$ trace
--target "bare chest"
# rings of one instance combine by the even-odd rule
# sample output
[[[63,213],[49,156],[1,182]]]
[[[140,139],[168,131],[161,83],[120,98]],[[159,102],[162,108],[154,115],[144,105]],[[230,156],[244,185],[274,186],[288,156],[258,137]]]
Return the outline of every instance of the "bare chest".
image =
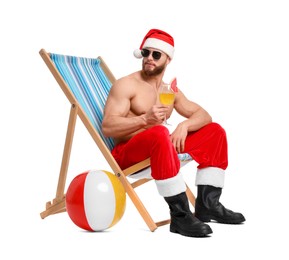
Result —
[[[159,94],[156,89],[151,89],[145,88],[139,88],[135,95],[131,100],[130,106],[131,104],[130,110],[131,116],[145,114],[150,108],[151,110],[152,106],[160,104],[159,98]],[[168,116],[171,114],[173,107],[172,105],[169,111]]]
[[[136,93],[136,95],[132,98],[131,102],[131,106],[130,109],[132,113],[136,115],[140,115],[148,111],[153,105],[158,104],[158,95],[156,91],[156,90],[147,91],[147,89],[141,90],[143,89],[139,89]]]

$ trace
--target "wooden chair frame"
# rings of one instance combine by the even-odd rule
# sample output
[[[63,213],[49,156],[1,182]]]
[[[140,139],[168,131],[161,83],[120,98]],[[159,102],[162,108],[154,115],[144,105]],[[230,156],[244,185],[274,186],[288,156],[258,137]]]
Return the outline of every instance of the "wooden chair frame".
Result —
[[[43,219],[50,215],[66,211],[65,200],[65,188],[69,163],[71,152],[77,117],[79,117],[92,137],[98,147],[107,161],[115,175],[118,177],[124,187],[126,192],[130,198],[145,222],[151,231],[155,230],[160,226],[170,223],[170,219],[158,222],[154,221],[142,202],[134,189],[135,188],[151,180],[152,179],[141,179],[131,183],[126,177],[130,175],[150,166],[150,160],[149,158],[134,165],[126,169],[122,170],[112,155],[110,151],[92,124],[77,100],[76,99],[66,83],[50,58],[50,54],[43,49],[42,48],[39,52],[44,61],[56,80],[71,104],[71,106],[67,130],[59,176],[56,192],[56,196],[53,200],[46,203],[46,207],[44,211],[40,213],[41,218]],[[100,65],[112,84],[116,79],[100,55],[98,58],[101,62]],[[191,190],[187,187],[187,195],[192,205],[195,206],[195,197]]]

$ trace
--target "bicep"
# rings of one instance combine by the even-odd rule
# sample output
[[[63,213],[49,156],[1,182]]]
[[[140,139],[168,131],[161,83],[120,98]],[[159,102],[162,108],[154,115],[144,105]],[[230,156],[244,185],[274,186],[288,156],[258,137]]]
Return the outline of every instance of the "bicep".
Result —
[[[121,87],[120,85],[113,85],[107,99],[104,110],[104,117],[115,116],[126,116],[129,111],[130,107],[130,96],[126,89]]]
[[[177,96],[176,100],[175,101],[174,107],[179,114],[187,118],[188,118],[197,111],[202,108],[196,103],[187,99],[184,94],[180,91]]]

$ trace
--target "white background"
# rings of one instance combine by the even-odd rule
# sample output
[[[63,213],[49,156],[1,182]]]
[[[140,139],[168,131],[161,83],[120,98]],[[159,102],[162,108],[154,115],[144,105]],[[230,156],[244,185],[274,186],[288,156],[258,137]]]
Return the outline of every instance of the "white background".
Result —
[[[271,0],[215,1],[135,1],[131,0],[79,1],[55,1],[11,0],[0,3],[1,48],[0,65],[1,109],[0,148],[1,198],[0,231],[1,242],[0,259],[99,259],[106,257],[123,259],[154,259],[158,256],[164,259],[261,259],[266,256],[270,259],[288,259],[288,238],[288,139],[289,35],[289,1]],[[131,52],[140,45],[145,34],[152,28],[158,28],[166,31],[174,36],[176,50],[174,59],[167,69],[166,80],[177,77],[179,86],[187,96],[207,109],[215,121],[223,125],[227,132],[229,144],[229,165],[221,201],[229,208],[243,213],[247,220],[244,225],[232,225],[210,224],[214,232],[210,238],[201,239],[184,237],[170,233],[169,226],[162,227],[151,233],[127,197],[126,213],[118,224],[102,233],[91,233],[83,231],[73,224],[66,213],[55,215],[42,220],[39,213],[44,210],[46,201],[52,200],[55,194],[70,106],[64,95],[38,53],[42,47],[49,52],[88,57],[102,56],[117,78],[140,69],[141,61],[134,58]],[[76,129],[67,183],[78,174],[89,169],[110,169],[79,120]],[[168,208],[152,183],[138,190],[155,219],[168,217]],[[184,175],[194,192],[195,164],[187,168]]]

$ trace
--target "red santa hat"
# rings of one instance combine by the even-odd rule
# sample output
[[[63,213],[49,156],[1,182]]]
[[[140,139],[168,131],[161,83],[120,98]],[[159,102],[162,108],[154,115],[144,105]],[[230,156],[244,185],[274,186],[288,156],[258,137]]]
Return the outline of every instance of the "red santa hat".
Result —
[[[172,36],[165,32],[161,30],[157,29],[151,29],[146,35],[143,40],[140,46],[140,48],[135,50],[133,55],[137,58],[142,58],[141,51],[144,48],[149,48],[149,47],[157,49],[165,53],[172,59],[174,54],[174,40]]]

